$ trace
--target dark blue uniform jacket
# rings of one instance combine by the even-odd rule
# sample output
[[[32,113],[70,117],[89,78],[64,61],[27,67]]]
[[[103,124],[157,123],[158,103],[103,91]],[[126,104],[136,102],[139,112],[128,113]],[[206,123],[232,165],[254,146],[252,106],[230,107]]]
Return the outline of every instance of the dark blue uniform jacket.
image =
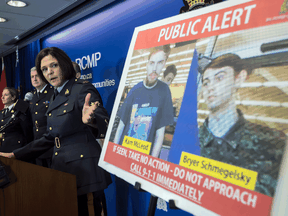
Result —
[[[52,160],[52,168],[58,170],[76,175],[78,196],[84,194],[105,189],[111,182],[110,174],[98,166],[98,160],[102,149],[96,139],[105,137],[109,118],[106,110],[102,105],[102,100],[97,90],[91,83],[87,81],[71,79],[51,103],[46,113],[47,117],[47,133],[41,138],[30,143],[24,147],[14,151],[16,159],[24,160],[28,158],[33,158],[37,157],[50,148],[54,146],[54,150]],[[91,93],[91,97],[90,102],[99,101],[101,105],[94,111],[94,124],[92,127],[87,125],[82,122],[82,110],[87,93]]]

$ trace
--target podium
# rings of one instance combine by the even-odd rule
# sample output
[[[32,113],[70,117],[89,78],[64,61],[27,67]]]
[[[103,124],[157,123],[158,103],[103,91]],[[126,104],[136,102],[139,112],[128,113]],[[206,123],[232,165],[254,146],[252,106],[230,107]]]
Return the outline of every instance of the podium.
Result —
[[[6,166],[11,171],[8,174],[12,182],[3,189],[0,189],[0,215],[3,216],[58,216],[62,215],[76,216],[78,215],[77,200],[76,176],[70,174],[55,170],[20,161],[15,159],[11,159],[0,157],[0,165]]]

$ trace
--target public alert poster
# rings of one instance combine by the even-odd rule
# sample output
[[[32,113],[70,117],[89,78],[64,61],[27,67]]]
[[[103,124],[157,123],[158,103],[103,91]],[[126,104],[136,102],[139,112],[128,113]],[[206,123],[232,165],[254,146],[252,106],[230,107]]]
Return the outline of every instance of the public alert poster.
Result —
[[[173,200],[177,207],[196,215],[270,215],[273,208],[273,200],[284,188],[279,186],[281,165],[285,156],[288,126],[288,0],[263,1],[259,0],[245,1],[236,1],[232,0],[138,27],[134,31],[104,144],[99,165],[105,169],[133,185],[137,182],[141,184],[141,188],[166,201]]]

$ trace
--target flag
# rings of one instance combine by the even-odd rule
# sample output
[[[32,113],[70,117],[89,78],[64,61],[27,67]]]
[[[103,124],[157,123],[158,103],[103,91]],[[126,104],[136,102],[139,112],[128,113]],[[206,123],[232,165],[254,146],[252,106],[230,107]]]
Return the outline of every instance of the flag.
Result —
[[[21,98],[22,89],[21,88],[21,76],[20,69],[19,58],[19,54],[18,45],[16,48],[16,57],[15,72],[15,86],[14,86],[18,93],[19,98]]]
[[[2,70],[0,84],[0,93],[2,97],[2,94],[3,90],[6,86],[7,87],[6,75],[4,62],[4,58],[2,56]],[[4,106],[1,102],[0,104],[0,109],[1,111],[4,107]]]

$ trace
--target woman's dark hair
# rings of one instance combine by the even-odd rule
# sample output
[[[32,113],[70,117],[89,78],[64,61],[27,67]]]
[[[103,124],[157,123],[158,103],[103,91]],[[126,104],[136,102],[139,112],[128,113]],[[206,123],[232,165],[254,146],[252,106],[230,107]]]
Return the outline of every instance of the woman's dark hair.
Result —
[[[16,98],[12,101],[15,102],[17,101],[19,97],[18,93],[16,89],[12,87],[6,87],[2,90],[4,91],[6,88],[8,90],[12,97],[12,98],[14,97]]]
[[[58,63],[63,75],[64,80],[68,80],[72,78],[75,78],[76,74],[76,73],[73,67],[71,60],[67,54],[62,50],[56,47],[49,47],[44,49],[39,52],[36,58],[35,64],[36,66],[37,72],[41,79],[45,81],[46,80],[41,69],[41,60],[45,57],[49,55],[50,55],[56,59],[57,59]]]

